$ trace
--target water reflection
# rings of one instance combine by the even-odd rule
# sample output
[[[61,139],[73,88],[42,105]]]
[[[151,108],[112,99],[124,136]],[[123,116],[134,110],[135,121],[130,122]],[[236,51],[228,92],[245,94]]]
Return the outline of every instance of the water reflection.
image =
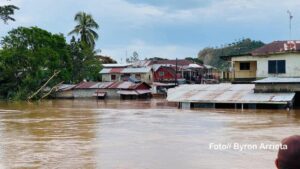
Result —
[[[158,168],[165,169],[198,168],[217,169],[221,168],[240,169],[259,169],[274,168],[273,162],[277,151],[267,150],[248,150],[240,152],[231,150],[219,151],[209,150],[209,143],[228,143],[255,144],[265,143],[276,144],[284,137],[295,134],[299,134],[299,123],[300,117],[297,109],[290,112],[279,110],[214,110],[210,109],[188,110],[177,110],[176,105],[167,103],[163,100],[141,101],[122,101],[118,100],[110,101],[80,100],[56,100],[37,103],[0,103],[0,168],[87,168],[146,169]]]

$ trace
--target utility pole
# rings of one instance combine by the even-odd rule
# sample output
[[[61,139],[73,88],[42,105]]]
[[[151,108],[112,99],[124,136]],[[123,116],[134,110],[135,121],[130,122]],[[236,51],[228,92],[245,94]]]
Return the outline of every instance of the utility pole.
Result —
[[[177,79],[177,71],[178,63],[178,59],[176,57],[176,61],[175,72],[175,86],[178,86]]]
[[[293,40],[291,39],[292,29],[292,22],[293,16],[290,10],[287,11],[287,12],[289,16],[289,40]]]

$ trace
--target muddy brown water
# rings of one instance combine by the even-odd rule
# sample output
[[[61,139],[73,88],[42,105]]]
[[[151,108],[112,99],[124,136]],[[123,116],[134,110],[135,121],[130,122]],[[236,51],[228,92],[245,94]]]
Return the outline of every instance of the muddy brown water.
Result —
[[[241,145],[258,145],[262,144],[277,145],[281,139],[289,135],[300,134],[300,110],[293,110],[289,112],[282,110],[228,110],[215,109],[178,110],[175,105],[160,99],[148,101],[126,101],[112,100],[106,101],[84,100],[62,100],[44,101],[40,103],[28,103],[24,102],[12,103],[0,102],[0,168],[52,168],[75,169],[79,168],[122,169],[252,169],[275,169],[274,162],[277,153],[277,149],[248,149],[241,151],[232,148],[217,150],[210,148],[212,144],[216,145],[220,144],[225,145],[237,143]]]

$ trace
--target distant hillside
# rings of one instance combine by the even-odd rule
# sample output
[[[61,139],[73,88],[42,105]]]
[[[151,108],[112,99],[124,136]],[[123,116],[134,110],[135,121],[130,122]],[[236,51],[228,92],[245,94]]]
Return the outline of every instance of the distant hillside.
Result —
[[[203,60],[204,64],[211,65],[216,67],[222,70],[226,70],[230,67],[229,63],[221,59],[220,56],[244,54],[248,53],[255,49],[265,45],[262,41],[255,41],[248,38],[226,45],[221,46],[220,48],[216,47],[209,47],[205,48],[198,53],[198,58],[202,60]]]

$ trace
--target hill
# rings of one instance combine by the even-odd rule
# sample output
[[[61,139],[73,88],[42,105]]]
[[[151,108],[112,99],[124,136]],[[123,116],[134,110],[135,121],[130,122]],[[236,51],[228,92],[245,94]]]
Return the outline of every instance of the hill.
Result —
[[[262,47],[260,46],[266,45],[261,41],[257,41],[246,38],[248,39],[243,39],[233,43],[225,45],[221,45],[221,47],[209,47],[202,49],[204,50],[199,51],[198,56],[199,59],[203,60],[204,64],[210,65],[218,68],[222,70],[226,70],[229,68],[230,64],[220,58],[221,56],[236,55],[242,54],[246,54],[257,48]]]

